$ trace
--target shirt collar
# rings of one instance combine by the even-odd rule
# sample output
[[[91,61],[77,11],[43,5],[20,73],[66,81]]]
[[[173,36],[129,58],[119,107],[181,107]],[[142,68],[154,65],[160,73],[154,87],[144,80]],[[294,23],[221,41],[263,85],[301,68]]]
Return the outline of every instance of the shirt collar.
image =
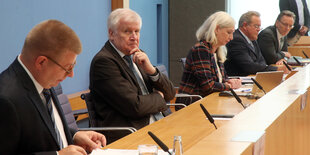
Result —
[[[238,29],[240,32],[245,38],[248,42],[250,44],[252,44],[252,41],[239,29]]]
[[[112,46],[122,58],[126,55],[125,54],[116,48],[112,42],[110,41],[109,41]]]
[[[276,27],[277,37],[278,41],[279,40],[283,37],[285,37],[281,35],[277,28]]]
[[[18,55],[18,61],[27,73],[33,82],[39,94],[43,91],[44,88],[37,82],[31,73],[23,63],[20,59],[20,55]]]

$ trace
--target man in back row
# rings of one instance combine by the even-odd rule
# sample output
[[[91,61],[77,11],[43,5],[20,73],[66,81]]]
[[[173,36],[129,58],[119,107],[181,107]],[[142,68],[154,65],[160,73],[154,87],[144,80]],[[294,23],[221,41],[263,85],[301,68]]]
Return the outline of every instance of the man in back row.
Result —
[[[28,34],[25,40],[22,52],[8,68],[0,74],[0,124],[2,124],[0,131],[0,155],[7,155],[24,154],[61,155],[69,154],[85,155],[92,150],[106,144],[105,135],[90,131],[77,131],[69,128],[54,90],[52,87],[56,86],[67,77],[73,77],[73,68],[75,64],[77,55],[81,53],[82,49],[81,43],[78,37],[74,31],[66,25],[59,21],[55,20],[47,20],[35,26]]]
[[[258,43],[261,50],[262,54],[265,59],[267,64],[269,65],[271,64],[275,64],[279,65],[283,64],[284,58],[290,58],[291,54],[286,50],[288,50],[287,45],[287,35],[294,26],[293,23],[294,25],[295,16],[293,12],[287,10],[283,10],[278,16],[276,20],[275,25],[271,26],[268,27],[260,32],[258,36]]]
[[[238,28],[233,35],[233,39],[226,45],[227,49],[227,59],[225,62],[225,69],[228,75],[233,76],[246,76],[252,74],[256,74],[257,72],[272,71],[284,71],[284,73],[289,73],[288,69],[283,65],[273,66],[267,65],[256,40],[257,40],[258,34],[260,30],[261,22],[259,13],[255,11],[249,11],[240,16]]]

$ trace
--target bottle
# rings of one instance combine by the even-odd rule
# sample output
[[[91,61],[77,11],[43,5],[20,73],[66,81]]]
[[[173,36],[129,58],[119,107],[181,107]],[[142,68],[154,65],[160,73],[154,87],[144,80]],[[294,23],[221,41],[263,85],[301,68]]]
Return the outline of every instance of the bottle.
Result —
[[[173,155],[182,155],[183,153],[182,143],[182,139],[181,136],[174,136],[173,149]]]

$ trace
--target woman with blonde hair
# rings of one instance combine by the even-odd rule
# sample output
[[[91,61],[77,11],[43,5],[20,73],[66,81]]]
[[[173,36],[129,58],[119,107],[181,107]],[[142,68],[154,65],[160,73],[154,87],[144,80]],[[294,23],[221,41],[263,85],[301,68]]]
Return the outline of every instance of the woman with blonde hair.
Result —
[[[225,45],[231,40],[233,39],[233,34],[235,25],[235,21],[229,14],[225,12],[220,11],[214,13],[206,19],[196,32],[197,42],[191,49],[188,54],[186,58],[186,62],[182,78],[179,89],[179,93],[191,94],[200,95],[203,97],[217,91],[221,91],[238,88],[241,86],[241,79],[228,79],[223,64],[226,59],[226,49]],[[188,104],[189,103],[188,99],[182,99],[184,104]],[[180,99],[177,100],[180,102]]]

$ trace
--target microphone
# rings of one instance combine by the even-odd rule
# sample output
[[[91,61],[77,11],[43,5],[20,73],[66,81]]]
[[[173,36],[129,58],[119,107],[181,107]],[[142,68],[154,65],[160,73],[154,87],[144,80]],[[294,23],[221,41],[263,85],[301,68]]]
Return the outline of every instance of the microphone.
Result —
[[[264,93],[265,95],[266,93],[262,86],[253,78],[251,78],[251,79],[259,89],[261,89]]]
[[[162,150],[166,152],[170,155],[173,155],[169,152],[169,148],[156,136],[150,131],[148,131],[148,133],[152,138],[160,147],[162,149],[164,149]]]
[[[303,55],[307,58],[309,58],[307,54],[303,51],[302,50]]]
[[[293,71],[292,70],[284,60],[283,63],[289,71]]]
[[[293,58],[297,63],[299,66],[302,66],[302,64],[297,58],[293,56]]]
[[[217,128],[217,127],[214,122],[214,120],[210,114],[202,104],[200,104],[200,106],[203,111],[207,117],[211,124],[212,123],[214,126],[216,130]]]
[[[233,95],[238,102],[239,103],[241,104],[244,109],[246,108],[242,102],[242,101],[232,88],[230,88],[230,90]]]

